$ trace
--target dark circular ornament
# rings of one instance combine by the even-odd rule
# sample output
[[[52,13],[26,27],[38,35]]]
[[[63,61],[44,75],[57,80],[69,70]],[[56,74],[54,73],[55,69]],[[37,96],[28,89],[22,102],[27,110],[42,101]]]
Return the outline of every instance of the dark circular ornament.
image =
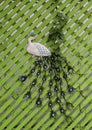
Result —
[[[41,67],[43,64],[43,63],[40,59],[39,64]]]
[[[33,87],[36,83],[36,80],[35,79],[32,83]]]
[[[72,86],[68,86],[68,92],[73,92],[73,87]]]
[[[39,93],[42,93],[43,92],[43,88],[41,86],[39,89]]]
[[[61,101],[58,97],[56,100],[57,103],[60,103]]]
[[[43,82],[46,81],[46,77],[45,75],[42,79]]]
[[[21,76],[20,78],[23,83],[27,78],[27,76]]]
[[[58,78],[58,83],[62,83],[62,79],[60,78]]]
[[[48,106],[50,107],[54,106],[53,105],[52,101],[49,101]]]
[[[54,80],[57,81],[58,81],[59,77],[58,76],[54,76]]]
[[[53,84],[53,82],[51,81],[49,81],[49,85],[52,86]]]
[[[55,65],[51,63],[51,66],[54,70],[55,66]]]
[[[55,117],[56,116],[56,112],[52,111],[51,112],[51,117]]]
[[[35,71],[35,69],[33,69],[32,68],[31,73],[34,73]]]
[[[62,90],[61,92],[61,96],[64,97],[65,95],[65,94]]]
[[[30,91],[28,91],[25,95],[25,96],[27,99],[31,97]]]
[[[60,68],[58,66],[56,69],[57,72],[60,72]]]
[[[38,106],[42,104],[42,102],[40,98],[38,98],[36,102],[36,103]]]
[[[60,112],[63,113],[65,113],[65,110],[62,108],[60,108]]]
[[[41,72],[39,70],[37,73],[37,76],[40,76],[41,74]]]
[[[52,96],[52,92],[50,90],[48,93],[49,98],[50,97]]]
[[[43,66],[45,70],[47,69],[47,65],[45,63],[44,66]]]
[[[51,68],[49,71],[50,75],[54,74],[53,73],[53,70]]]
[[[54,89],[54,91],[58,92],[57,91],[59,90],[57,86],[55,86]]]
[[[39,65],[39,60],[38,60],[34,62],[37,64],[35,65]]]
[[[51,56],[50,59],[52,62],[55,61],[55,57],[53,56]]]

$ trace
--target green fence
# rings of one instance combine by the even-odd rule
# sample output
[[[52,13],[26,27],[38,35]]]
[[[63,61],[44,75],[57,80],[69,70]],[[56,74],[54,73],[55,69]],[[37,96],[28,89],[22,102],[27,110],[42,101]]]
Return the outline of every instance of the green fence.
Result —
[[[0,77],[1,75],[0,82],[0,130],[14,130],[12,129],[21,130],[71,130],[92,130],[92,0],[66,0],[56,1],[53,3],[54,0],[10,0],[0,0],[0,53],[1,51],[0,58],[0,62],[1,70]],[[48,33],[52,25],[52,20],[60,10],[63,14],[68,16],[68,23],[64,26],[63,31],[66,39],[64,43],[61,43],[61,52],[62,56],[66,57],[68,62],[74,69],[75,73],[72,77],[70,83],[73,84],[74,89],[78,91],[71,95],[67,93],[65,98],[70,101],[74,106],[72,110],[66,113],[72,118],[67,120],[63,114],[57,116],[59,117],[54,119],[49,117],[49,112],[48,108],[46,94],[49,88],[45,87],[42,95],[43,99],[43,103],[42,106],[37,108],[35,102],[38,92],[38,87],[33,87],[32,92],[31,99],[25,100],[24,96],[28,89],[30,83],[34,79],[35,75],[31,75],[29,79],[26,82],[22,83],[17,79],[22,75],[28,73],[28,71],[32,66],[37,57],[33,57],[26,52],[26,48],[28,39],[28,35],[30,31],[34,30],[37,36],[35,41],[39,41],[45,45],[48,38]],[[54,110],[58,111],[58,106],[56,106]],[[42,80],[40,79],[37,81],[39,82]],[[46,79],[45,85],[48,81]],[[51,48],[50,43],[48,46]]]

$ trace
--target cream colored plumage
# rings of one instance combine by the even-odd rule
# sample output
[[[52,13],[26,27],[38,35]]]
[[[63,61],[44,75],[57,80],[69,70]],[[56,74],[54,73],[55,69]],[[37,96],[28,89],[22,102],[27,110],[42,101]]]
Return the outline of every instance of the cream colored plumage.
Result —
[[[28,40],[27,52],[36,56],[50,56],[51,54],[51,53],[48,48],[47,48],[43,45],[39,43],[32,43],[32,40],[35,38],[31,36]]]

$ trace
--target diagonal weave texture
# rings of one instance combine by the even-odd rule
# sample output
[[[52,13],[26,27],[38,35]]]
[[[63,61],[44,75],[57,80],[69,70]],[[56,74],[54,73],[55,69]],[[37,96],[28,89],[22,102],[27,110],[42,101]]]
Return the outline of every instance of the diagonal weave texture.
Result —
[[[53,0],[41,0],[37,2],[37,0],[14,0],[16,1],[8,0],[0,0],[0,52],[1,50],[0,59],[1,63],[0,64],[1,67],[0,80],[0,130],[11,130],[15,129],[20,130],[47,130],[51,129],[52,130],[91,130],[92,128],[92,59],[92,4],[92,0],[84,0],[81,2],[78,0],[62,0],[62,4],[59,4],[57,11],[53,11],[57,4],[52,4]],[[36,41],[41,41],[41,43],[45,44],[47,40],[49,31],[52,26],[51,21],[56,16],[57,12],[61,11],[69,17],[68,22],[65,26],[63,30],[65,36],[66,42],[61,44],[61,49],[62,55],[66,57],[69,62],[76,72],[79,71],[80,73],[80,77],[78,76],[73,77],[71,82],[74,88],[80,87],[83,96],[79,96],[76,92],[72,97],[67,94],[67,98],[74,104],[74,108],[71,112],[72,122],[65,120],[63,116],[59,116],[58,120],[49,119],[49,114],[47,105],[47,100],[44,99],[44,105],[40,108],[36,108],[35,103],[35,99],[38,91],[33,89],[32,99],[25,102],[22,98],[27,90],[27,87],[31,81],[32,81],[33,77],[27,82],[23,86],[18,79],[19,76],[27,72],[32,65],[36,58],[32,58],[29,54],[26,53],[26,47],[27,43],[28,35],[31,30],[34,30],[37,35]],[[46,89],[43,94],[43,98],[48,90]]]

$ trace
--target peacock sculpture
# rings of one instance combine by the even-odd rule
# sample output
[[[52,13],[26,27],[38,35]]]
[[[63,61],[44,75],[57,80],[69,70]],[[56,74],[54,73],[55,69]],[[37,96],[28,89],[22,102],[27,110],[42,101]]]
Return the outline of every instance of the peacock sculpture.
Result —
[[[35,72],[36,76],[35,78],[30,84],[30,88],[24,96],[26,99],[27,100],[31,100],[31,89],[36,86],[37,82],[37,81],[40,77],[41,81],[40,84],[38,86],[38,96],[35,102],[37,106],[41,106],[45,99],[43,101],[41,98],[41,94],[44,92],[46,86],[47,87],[48,87],[48,92],[47,90],[46,98],[48,98],[48,106],[50,113],[50,117],[56,118],[57,112],[53,109],[55,105],[58,105],[58,109],[60,112],[60,113],[65,115],[65,117],[67,117],[66,113],[67,109],[73,108],[73,104],[71,102],[67,101],[66,97],[67,92],[70,94],[76,91],[74,90],[73,86],[67,81],[69,81],[68,76],[74,74],[74,71],[72,67],[68,63],[66,58],[62,56],[60,49],[60,47],[61,43],[65,41],[64,35],[62,31],[62,29],[67,22],[67,16],[64,16],[61,11],[60,13],[59,11],[53,21],[53,25],[49,32],[49,34],[47,43],[51,42],[50,43],[50,44],[52,51],[51,51],[46,47],[40,43],[34,43],[34,35],[33,31],[30,35],[31,35],[28,40],[27,52],[37,57],[37,59],[34,63],[34,66],[36,66],[32,68],[27,75],[22,75],[20,78],[21,82],[25,82],[25,81],[28,77],[32,77],[32,76]],[[47,80],[48,84],[47,86],[45,85],[45,81]],[[64,87],[67,87],[67,91],[68,92],[65,91]]]

